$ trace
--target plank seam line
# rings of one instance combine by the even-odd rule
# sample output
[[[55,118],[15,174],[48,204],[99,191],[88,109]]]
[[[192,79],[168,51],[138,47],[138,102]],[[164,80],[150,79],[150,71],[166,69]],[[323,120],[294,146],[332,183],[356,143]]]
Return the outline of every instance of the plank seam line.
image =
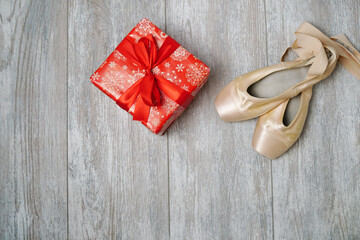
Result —
[[[167,143],[167,173],[168,191],[168,236],[170,240],[171,238],[171,224],[170,219],[171,221],[170,199],[170,166],[169,147],[169,135],[170,134],[166,133],[167,139],[166,137]],[[164,28],[165,34],[167,31],[167,18],[166,11],[167,9],[166,0],[164,0]]]
[[[66,166],[66,192],[67,196],[66,207],[67,231],[66,236],[67,234],[67,239],[69,239],[69,110],[69,64],[68,60],[69,56],[69,1],[67,0],[66,5],[67,17],[67,21],[66,25],[67,29],[67,35],[66,52],[67,50],[66,57],[66,64],[67,78],[66,85],[67,83],[66,90],[66,100],[67,98],[66,111],[67,115],[66,120],[67,131],[66,132],[66,149],[67,153]]]
[[[274,203],[273,184],[273,169],[272,160],[270,160],[270,178],[271,196],[271,213],[272,219],[271,217],[272,223],[271,222],[272,233],[272,238],[273,240],[275,239],[274,218]],[[264,5],[264,13],[265,33],[265,42],[266,56],[265,54],[266,60],[266,66],[268,66],[268,45],[267,20],[266,1],[266,0],[263,1]]]

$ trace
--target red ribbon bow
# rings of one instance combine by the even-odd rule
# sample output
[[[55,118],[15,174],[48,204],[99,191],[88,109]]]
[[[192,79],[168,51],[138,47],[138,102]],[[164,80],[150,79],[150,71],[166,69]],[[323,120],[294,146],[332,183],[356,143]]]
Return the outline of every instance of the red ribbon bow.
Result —
[[[117,49],[120,52],[127,58],[143,68],[145,71],[145,76],[137,81],[124,92],[116,102],[120,107],[127,111],[128,111],[135,102],[136,100],[136,104],[132,120],[143,121],[147,122],[149,115],[151,106],[155,106],[160,104],[160,90],[170,98],[180,105],[185,106],[194,98],[188,92],[161,76],[152,73],[152,69],[169,57],[179,46],[177,42],[168,36],[158,51],[156,47],[155,40],[152,35],[149,34],[135,42],[133,38],[127,37],[121,43]]]

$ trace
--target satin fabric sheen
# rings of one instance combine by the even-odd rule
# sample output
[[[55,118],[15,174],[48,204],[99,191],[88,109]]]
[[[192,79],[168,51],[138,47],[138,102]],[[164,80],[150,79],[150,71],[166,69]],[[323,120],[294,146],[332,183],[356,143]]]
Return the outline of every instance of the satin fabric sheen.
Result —
[[[281,104],[265,114],[259,117],[254,133],[252,143],[253,148],[262,155],[272,159],[276,159],[288,150],[298,139],[301,134],[303,127],[305,123],[312,94],[312,87],[310,87],[301,93],[301,100],[298,112],[290,125],[286,126],[283,123],[283,117],[289,100]],[[360,80],[360,61],[360,54],[352,45],[345,35],[339,35],[330,39],[314,27],[305,22],[297,31],[307,34],[312,34],[317,36],[324,45],[324,47],[331,45],[335,50],[339,56],[338,60],[347,70]],[[337,63],[332,61],[330,56],[328,68],[324,74],[329,76]],[[307,50],[311,53],[311,48]]]
[[[245,120],[260,116],[255,129],[252,144],[253,148],[260,153],[270,158],[276,158],[288,150],[298,139],[302,131],[307,115],[309,103],[312,95],[312,87],[323,79],[330,75],[335,67],[338,60],[347,70],[360,79],[360,55],[343,34],[330,39],[309,23],[303,23],[296,32],[297,39],[291,48],[300,56],[297,60],[290,62],[284,62],[268,67],[254,71],[236,78],[225,87],[215,99],[215,105],[219,115],[224,121],[232,122]],[[272,98],[257,98],[249,94],[247,90],[251,85],[273,72],[302,67],[305,66],[311,66],[305,79],[301,82],[292,86],[281,94]],[[298,112],[293,120],[288,126],[284,126],[283,122],[283,118],[289,99],[301,93],[300,107]],[[332,53],[328,59],[325,49]]]
[[[117,49],[126,57],[138,65],[145,69],[145,76],[137,81],[122,94],[115,103],[128,112],[136,101],[136,104],[133,115],[133,120],[147,122],[149,115],[151,106],[157,106],[160,102],[160,90],[170,98],[181,106],[186,107],[191,101],[193,97],[192,95],[178,86],[161,76],[152,73],[152,69],[170,56],[180,45],[174,40],[168,36],[158,51],[156,47],[155,40],[151,35],[147,35],[136,42],[131,38],[127,36]]]

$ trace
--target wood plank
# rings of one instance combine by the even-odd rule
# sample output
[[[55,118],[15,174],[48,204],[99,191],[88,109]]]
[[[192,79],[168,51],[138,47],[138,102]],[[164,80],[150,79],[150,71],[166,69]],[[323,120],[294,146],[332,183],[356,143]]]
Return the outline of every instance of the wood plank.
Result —
[[[0,100],[0,189],[0,239],[65,239],[67,235],[67,173],[67,60],[66,50],[67,46],[67,6],[65,1],[58,2],[30,1],[0,1],[0,87],[1,91]]]
[[[165,6],[163,1],[154,2],[122,1],[117,3],[113,1],[80,1],[69,1],[69,165],[69,238],[74,239],[85,238],[96,239],[107,239],[111,238],[128,239],[168,239],[168,192],[167,137],[155,135],[138,122],[134,122],[129,114],[118,107],[112,100],[91,84],[89,78],[92,74],[143,16],[148,18],[161,28],[165,27]]]
[[[271,162],[260,157],[251,147],[251,138],[256,121],[252,120],[238,123],[225,123],[218,117],[213,102],[216,95],[230,80],[239,75],[266,65],[266,46],[265,9],[262,1],[221,2],[211,1],[174,1],[167,1],[166,17],[166,25],[168,34],[206,63],[212,69],[208,82],[200,92],[185,112],[175,123],[169,131],[170,217],[170,231],[172,239],[272,239],[272,229]]]
[[[251,139],[256,120],[230,124],[222,122],[217,116],[212,102],[219,90],[235,76],[271,64],[277,63],[283,51],[295,38],[293,33],[303,20],[308,20],[328,34],[346,33],[355,46],[360,50],[359,11],[360,4],[357,0],[341,1],[265,1],[249,1],[219,3],[211,1],[160,1],[155,3],[131,1],[69,1],[69,11],[65,0],[54,3],[35,1],[0,1],[0,87],[3,91],[0,98],[0,239],[67,239],[100,238],[149,239],[196,239],[355,239],[359,236],[360,194],[360,137],[359,82],[340,65],[331,76],[315,87],[308,120],[300,140],[281,158],[272,162],[251,150]],[[89,77],[134,25],[143,17],[149,18],[212,68],[211,78],[194,101],[163,137],[153,135],[142,125],[132,121],[130,116],[90,83]],[[69,198],[69,222],[67,225],[67,198]],[[69,37],[69,60],[67,65],[67,41]],[[68,72],[69,96],[67,100],[67,68]],[[69,14],[69,29],[67,33],[67,14]],[[67,176],[69,183],[69,194],[67,197]],[[274,199],[272,203],[272,179]]]
[[[284,155],[273,163],[274,225],[274,235],[276,239],[357,239],[360,234],[359,222],[360,208],[360,166],[359,162],[360,156],[360,113],[358,104],[360,100],[360,82],[342,67],[338,66],[330,77],[314,87],[313,96],[307,121],[304,131],[298,142]],[[276,1],[266,1],[266,10],[269,58],[270,64],[278,62],[283,50],[295,40],[294,32],[302,21],[308,21],[329,35],[345,33],[358,49],[360,49],[359,20],[359,1],[297,1],[284,1],[280,4]]]

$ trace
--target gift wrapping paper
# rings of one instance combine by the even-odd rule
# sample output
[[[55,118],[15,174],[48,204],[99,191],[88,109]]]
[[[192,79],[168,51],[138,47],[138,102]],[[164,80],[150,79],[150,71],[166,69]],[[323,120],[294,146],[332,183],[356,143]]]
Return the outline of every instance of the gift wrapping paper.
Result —
[[[119,45],[92,75],[91,82],[107,95],[115,101],[131,86],[136,82],[145,76],[145,69],[124,56],[118,49],[121,44]],[[152,73],[163,77],[170,81],[184,90],[195,96],[205,83],[211,70],[201,61],[180,45],[168,58],[152,69]],[[161,98],[159,104],[155,106],[151,106],[149,116],[147,121],[141,121],[144,125],[156,134],[163,134],[172,123],[181,115],[185,108],[168,97],[167,95],[160,91]],[[143,19],[129,32],[128,37],[134,38],[135,42],[151,33],[156,42],[156,48],[160,48],[168,36],[151,22],[147,19]],[[130,114],[134,113],[135,103],[129,110]]]

